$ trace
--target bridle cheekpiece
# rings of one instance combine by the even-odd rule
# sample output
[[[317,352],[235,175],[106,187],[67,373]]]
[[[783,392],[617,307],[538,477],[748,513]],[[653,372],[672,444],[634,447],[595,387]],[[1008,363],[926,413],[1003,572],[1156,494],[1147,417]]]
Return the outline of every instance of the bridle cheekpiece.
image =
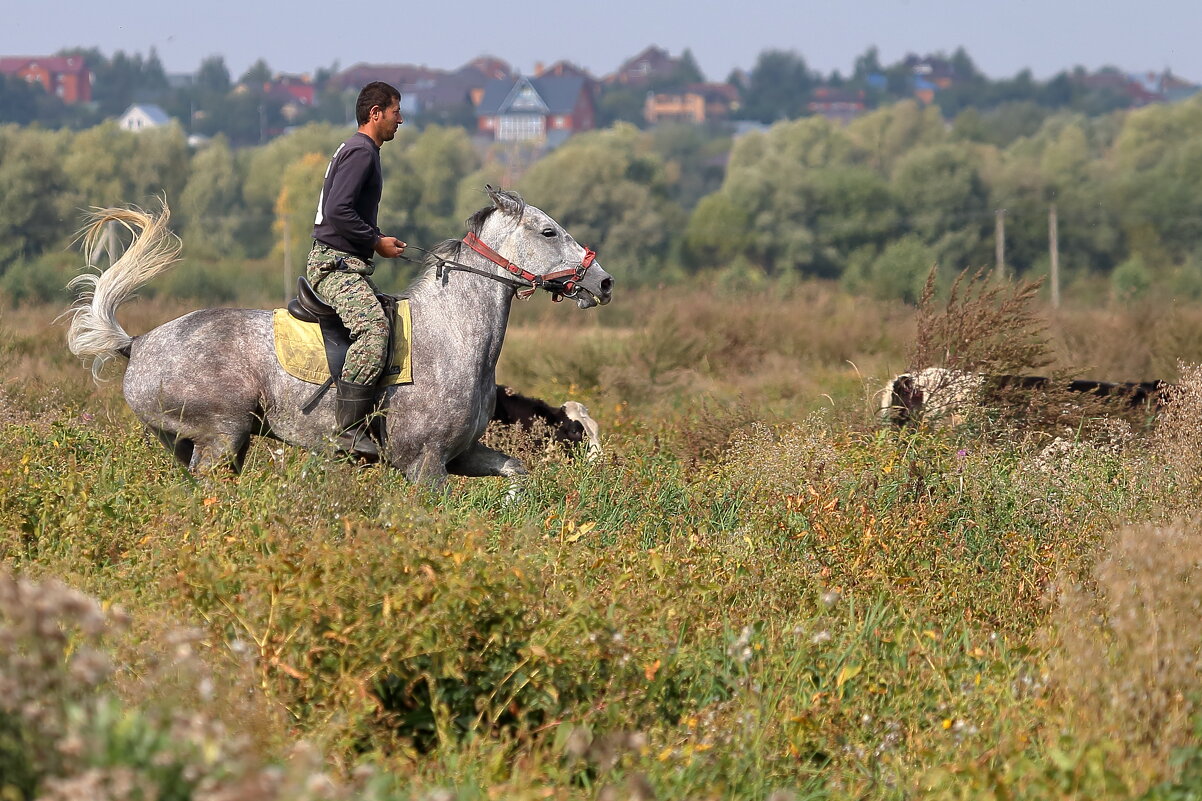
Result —
[[[574,267],[541,275],[531,273],[506,259],[478,238],[474,232],[468,232],[463,239],[464,244],[485,258],[520,279],[529,283],[528,287],[516,291],[517,296],[523,299],[529,298],[539,287],[551,293],[553,301],[558,302],[565,297],[574,297],[578,289],[578,285],[594,262],[596,253],[588,247],[584,247],[585,253],[580,264]]]

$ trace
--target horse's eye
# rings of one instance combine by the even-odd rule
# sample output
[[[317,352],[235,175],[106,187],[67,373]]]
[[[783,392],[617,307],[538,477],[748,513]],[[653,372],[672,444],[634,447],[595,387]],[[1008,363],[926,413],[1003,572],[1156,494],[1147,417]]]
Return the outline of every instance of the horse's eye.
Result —
[[[554,228],[548,227],[543,229],[541,233],[544,237],[551,238],[556,237],[557,233]]]

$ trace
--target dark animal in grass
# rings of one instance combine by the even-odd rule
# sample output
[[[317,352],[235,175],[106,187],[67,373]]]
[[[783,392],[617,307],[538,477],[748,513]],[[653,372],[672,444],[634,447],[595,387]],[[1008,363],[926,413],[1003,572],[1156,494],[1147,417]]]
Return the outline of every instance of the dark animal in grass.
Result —
[[[550,436],[553,441],[569,447],[584,442],[588,458],[594,458],[601,453],[599,427],[584,405],[575,401],[569,401],[556,408],[542,400],[523,395],[504,385],[496,385],[496,402],[492,420],[503,425],[518,427],[528,432],[533,430],[536,422],[544,423],[550,430]]]
[[[1161,381],[1119,382],[1080,379],[1060,381],[1043,376],[993,375],[940,368],[927,368],[899,375],[887,383],[882,393],[880,412],[882,419],[899,426],[918,422],[923,419],[958,423],[968,410],[993,398],[1003,397],[1010,398],[1025,391],[1056,391],[1086,395],[1117,404],[1117,408],[1130,410],[1144,408],[1156,411],[1163,401],[1162,394],[1170,385]]]

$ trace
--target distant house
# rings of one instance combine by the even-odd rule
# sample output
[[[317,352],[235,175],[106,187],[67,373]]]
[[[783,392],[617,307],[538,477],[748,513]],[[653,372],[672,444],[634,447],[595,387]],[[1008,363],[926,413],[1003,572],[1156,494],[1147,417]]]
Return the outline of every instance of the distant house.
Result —
[[[1199,92],[1202,87],[1185,79],[1180,78],[1166,70],[1160,77],[1160,91],[1167,102],[1176,102],[1188,98]]]
[[[650,125],[666,121],[685,121],[699,124],[708,121],[729,118],[739,107],[739,95],[736,87],[723,83],[700,83],[689,85],[678,91],[649,94],[644,105],[644,118]]]
[[[937,92],[952,87],[960,76],[957,76],[954,66],[946,59],[933,56],[920,57],[909,53],[902,63],[910,74],[910,86],[913,96],[925,104],[933,104]]]
[[[1198,92],[1200,87],[1172,74],[1168,69],[1160,73],[1150,72],[1129,75],[1128,93],[1141,105],[1138,101],[1153,102],[1175,102],[1189,97]]]
[[[405,64],[357,64],[331,77],[329,85],[341,91],[356,92],[371,81],[384,81],[398,89],[402,95],[402,112],[409,115],[461,106],[476,106],[483,97],[485,86],[489,81],[511,79],[514,72],[506,62],[490,56],[481,56],[452,71]]]
[[[308,75],[286,74],[281,73],[274,76],[272,80],[264,84],[264,93],[270,97],[277,97],[285,101],[308,107],[314,104],[316,89]]]
[[[118,121],[118,127],[123,130],[136,132],[161,127],[169,124],[172,120],[161,107],[153,104],[132,104],[121,116]]]
[[[866,109],[865,94],[863,90],[849,90],[830,87],[819,87],[813,91],[811,100],[807,106],[809,112],[840,123],[846,123],[864,113]]]
[[[316,94],[316,87],[307,75],[287,74],[274,75],[272,80],[264,83],[263,88],[264,95],[281,103],[281,112],[285,119],[293,122],[306,108],[310,108],[314,105]]]
[[[38,83],[49,93],[57,96],[66,103],[90,102],[92,98],[92,74],[81,56],[51,57],[21,57],[0,57],[0,74],[19,78],[31,83]]]
[[[196,73],[167,73],[166,78],[169,89],[174,90],[188,89],[196,85],[197,77]]]
[[[904,65],[913,75],[938,89],[946,89],[951,87],[958,78],[954,67],[947,59],[931,56],[919,57],[910,53],[904,60]]]
[[[625,62],[612,74],[603,79],[605,84],[637,87],[644,86],[656,78],[669,78],[675,74],[680,61],[672,56],[665,50],[653,45]]]
[[[546,67],[540,62],[536,62],[534,72],[536,77],[578,77],[590,82],[596,83],[596,79],[585,69],[565,60],[560,60]]]
[[[1159,102],[1175,102],[1191,96],[1199,91],[1199,86],[1174,75],[1167,70],[1161,73],[1152,72],[1132,74],[1124,73],[1112,68],[1105,68],[1094,73],[1075,76],[1074,80],[1091,90],[1108,90],[1124,96],[1132,107],[1140,107]]]
[[[596,115],[594,96],[586,80],[577,76],[548,76],[539,78],[523,77],[507,80],[496,80],[488,83],[476,111],[478,133],[498,141],[514,142],[523,141],[543,142],[553,148],[575,133],[594,128]]]

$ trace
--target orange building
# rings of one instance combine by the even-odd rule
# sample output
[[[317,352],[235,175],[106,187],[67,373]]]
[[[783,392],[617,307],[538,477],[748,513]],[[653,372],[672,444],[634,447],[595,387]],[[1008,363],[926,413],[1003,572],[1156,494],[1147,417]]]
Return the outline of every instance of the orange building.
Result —
[[[738,90],[730,84],[690,84],[679,91],[648,94],[644,106],[644,118],[650,124],[668,121],[682,121],[701,123],[710,120],[728,118],[739,106]]]
[[[0,57],[0,74],[19,78],[31,83],[38,83],[49,93],[57,96],[66,103],[90,102],[92,98],[91,82],[92,74],[81,56],[50,56],[46,57]]]

